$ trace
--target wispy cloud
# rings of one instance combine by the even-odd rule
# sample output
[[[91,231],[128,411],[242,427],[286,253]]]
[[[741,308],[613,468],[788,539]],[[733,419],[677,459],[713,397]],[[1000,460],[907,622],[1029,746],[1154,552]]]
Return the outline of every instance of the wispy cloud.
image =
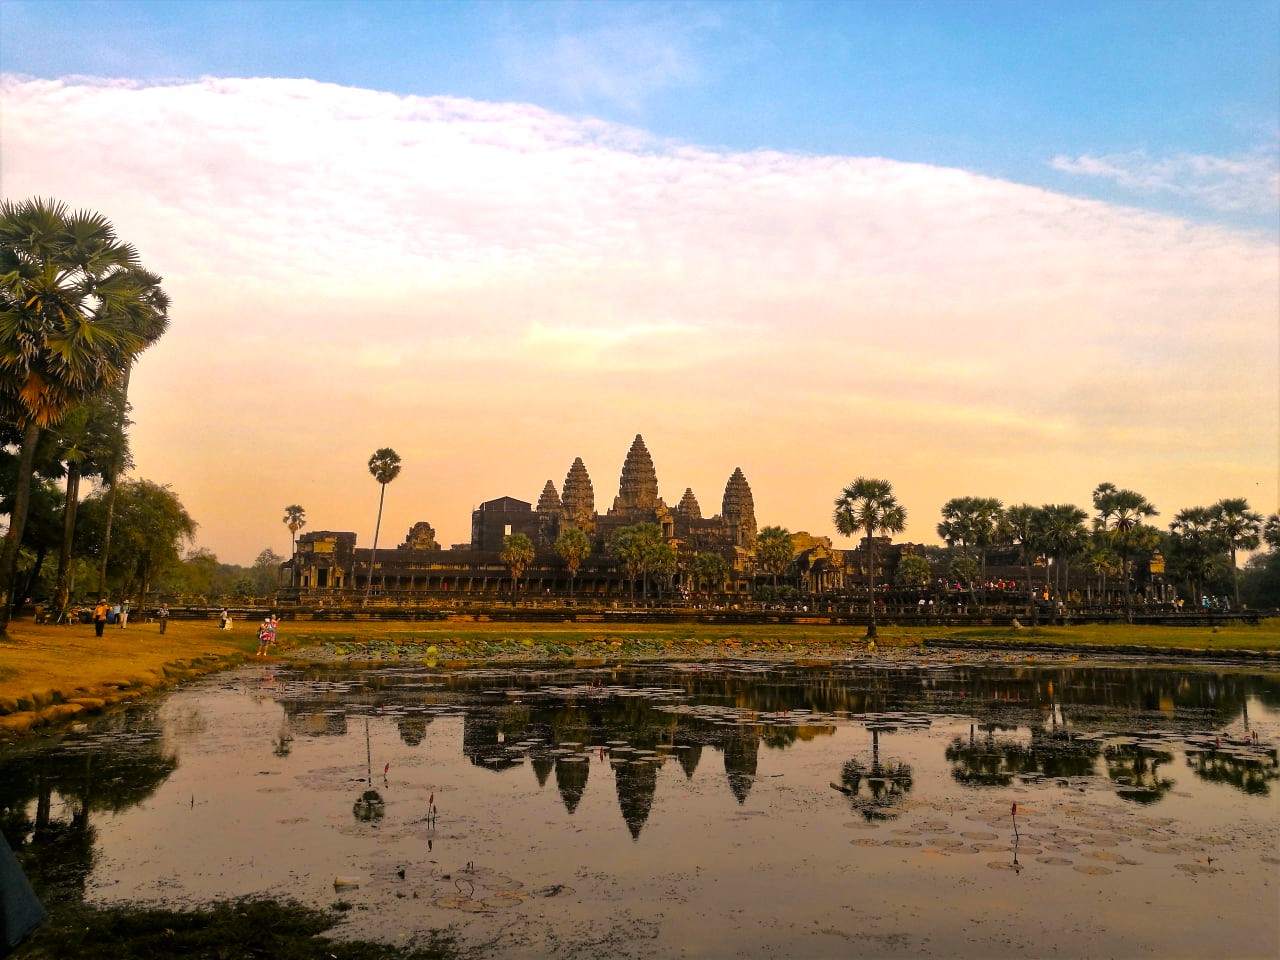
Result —
[[[608,16],[593,24],[589,7],[576,7],[572,20],[547,16],[548,7],[510,9],[516,20],[509,23],[498,45],[510,73],[533,89],[553,92],[583,106],[602,101],[637,112],[653,94],[700,81],[704,71],[698,51],[701,36],[719,27],[719,18],[708,9],[687,4],[609,3]]]
[[[1143,151],[1103,155],[1057,156],[1050,163],[1051,168],[1067,174],[1109,180],[1124,189],[1147,196],[1163,194],[1185,198],[1215,211],[1273,213],[1280,204],[1280,148],[1274,143],[1234,157],[1181,154],[1168,157],[1154,157]]]

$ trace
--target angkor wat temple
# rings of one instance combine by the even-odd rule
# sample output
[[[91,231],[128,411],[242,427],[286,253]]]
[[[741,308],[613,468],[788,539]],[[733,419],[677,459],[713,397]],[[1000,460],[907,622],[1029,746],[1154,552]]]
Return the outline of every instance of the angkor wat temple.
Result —
[[[593,484],[581,457],[573,460],[558,494],[553,480],[548,480],[535,504],[508,496],[484,502],[472,513],[470,542],[442,550],[429,523],[415,522],[402,544],[375,551],[357,546],[354,532],[316,531],[299,536],[294,556],[285,566],[299,599],[365,594],[371,576],[373,596],[404,600],[446,597],[452,593],[497,595],[511,588],[510,573],[500,556],[506,536],[523,533],[533,543],[536,557],[520,578],[521,591],[527,595],[572,593],[587,596],[624,595],[632,586],[606,548],[611,536],[621,528],[643,523],[655,524],[682,559],[711,551],[724,557],[732,572],[729,592],[749,592],[753,569],[757,527],[751,489],[741,469],[735,469],[727,480],[719,514],[706,518],[692,489],[686,488],[677,505],[670,508],[659,495],[657,474],[643,438],[637,434],[624,460],[616,497],[604,514],[597,510]],[[568,568],[553,547],[563,531],[573,526],[586,532],[592,550],[571,583]],[[830,558],[830,540],[807,538],[799,548],[813,550],[818,563]]]

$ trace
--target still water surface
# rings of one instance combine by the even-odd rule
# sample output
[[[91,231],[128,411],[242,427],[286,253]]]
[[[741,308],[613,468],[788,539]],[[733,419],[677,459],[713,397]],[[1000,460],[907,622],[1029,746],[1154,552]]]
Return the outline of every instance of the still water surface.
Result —
[[[264,894],[343,910],[345,934],[397,943],[449,926],[461,944],[493,957],[1201,956],[1274,957],[1280,954],[1280,677],[1237,669],[903,661],[814,667],[744,662],[613,669],[494,669],[447,674],[420,664],[356,671],[257,665],[213,677],[111,716],[41,751],[0,754],[0,807],[5,833],[40,885],[56,883],[95,903],[189,903]]]

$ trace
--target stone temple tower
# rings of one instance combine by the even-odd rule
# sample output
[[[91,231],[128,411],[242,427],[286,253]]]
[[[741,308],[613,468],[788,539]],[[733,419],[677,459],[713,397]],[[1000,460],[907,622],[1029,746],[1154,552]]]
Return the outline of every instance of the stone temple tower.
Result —
[[[733,530],[736,546],[751,550],[754,546],[757,530],[752,493],[741,468],[736,468],[726,485],[722,506],[722,515],[724,523]]]
[[[632,511],[661,509],[658,493],[658,482],[652,460],[641,435],[637,434],[626,457],[621,473],[618,496],[615,500],[611,513],[626,513]]]
[[[561,501],[556,492],[553,482],[549,479],[542,491],[535,509],[540,513],[547,513],[557,516],[561,515]]]
[[[682,518],[689,520],[702,520],[700,507],[696,498],[691,488],[686,488],[677,508],[677,511]]]
[[[595,512],[594,492],[591,481],[581,457],[575,459],[566,476],[563,486],[561,500],[563,518],[581,527],[587,528],[593,523]]]

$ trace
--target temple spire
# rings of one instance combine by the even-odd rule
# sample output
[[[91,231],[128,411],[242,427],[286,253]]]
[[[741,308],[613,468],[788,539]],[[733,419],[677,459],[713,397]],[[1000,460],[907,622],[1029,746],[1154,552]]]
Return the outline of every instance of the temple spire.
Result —
[[[652,459],[641,435],[637,434],[626,457],[621,473],[618,496],[614,505],[614,510],[654,509],[658,504],[658,483]]]

